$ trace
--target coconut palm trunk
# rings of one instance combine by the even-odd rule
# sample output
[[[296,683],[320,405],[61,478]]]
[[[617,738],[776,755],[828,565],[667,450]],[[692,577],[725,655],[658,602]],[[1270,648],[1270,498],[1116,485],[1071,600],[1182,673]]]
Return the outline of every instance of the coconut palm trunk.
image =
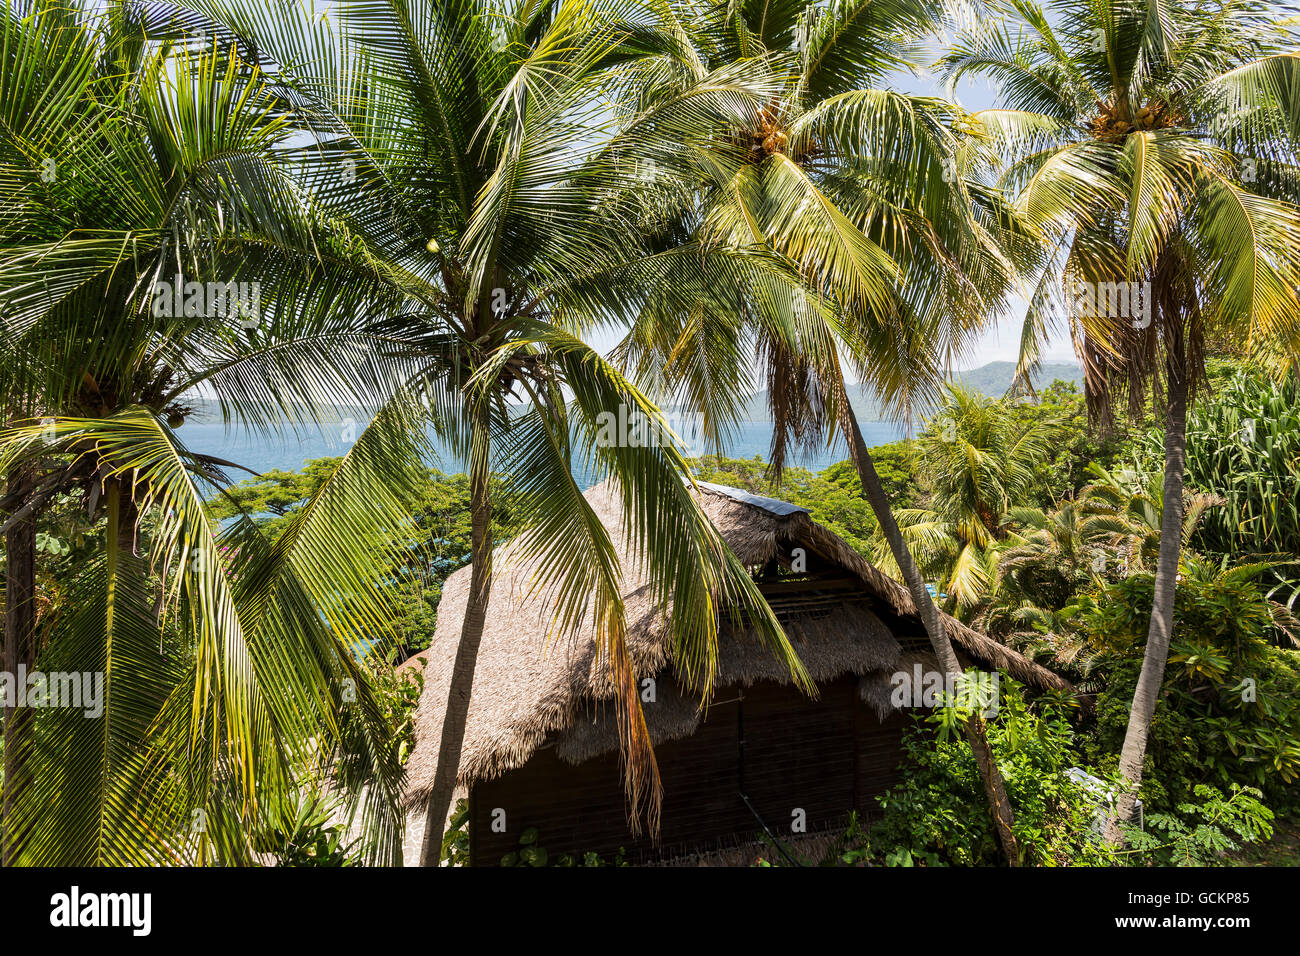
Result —
[[[1132,818],[1142,774],[1149,731],[1156,706],[1160,697],[1172,633],[1177,577],[1181,554],[1183,515],[1183,494],[1186,457],[1186,419],[1189,383],[1181,342],[1170,342],[1167,366],[1167,395],[1168,407],[1165,425],[1165,456],[1161,532],[1154,586],[1153,605],[1141,670],[1135,690],[1118,768],[1127,786],[1119,798],[1115,816],[1108,821],[1107,836],[1112,842],[1123,842],[1118,823]]]
[[[487,439],[484,434],[475,438],[474,458],[469,471],[471,500],[471,584],[458,647],[449,684],[436,770],[428,805],[420,859],[420,866],[439,866],[442,841],[457,780],[478,653],[484,630],[491,585],[491,554],[492,550],[490,476],[485,448]]]
[[[962,671],[937,609],[926,588],[913,558],[903,539],[883,487],[847,396],[841,387],[840,399],[842,423],[849,438],[851,455],[863,489],[902,574],[937,658],[945,673],[960,676]],[[985,792],[999,845],[1007,862],[1013,866],[1021,865],[1021,852],[1013,830],[1014,817],[1001,775],[993,757],[982,718],[976,713],[965,722],[965,734],[975,757]]]
[[[32,667],[35,655],[35,547],[36,523],[34,514],[29,514],[10,525],[4,535],[6,562],[3,670],[16,682],[19,666]],[[13,809],[25,779],[23,735],[32,715],[25,709],[5,706],[3,715],[4,749],[3,772],[3,806],[0,810],[0,865],[11,866]],[[25,469],[16,468],[8,488],[20,502],[30,480]]]

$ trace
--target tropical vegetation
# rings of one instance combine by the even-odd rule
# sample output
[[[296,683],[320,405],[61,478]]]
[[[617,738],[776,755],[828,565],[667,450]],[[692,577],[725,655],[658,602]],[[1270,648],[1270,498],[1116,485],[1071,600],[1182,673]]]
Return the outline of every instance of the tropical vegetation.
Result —
[[[669,605],[677,674],[707,700],[718,672],[719,607],[744,615],[801,688],[814,689],[770,607],[689,492],[694,477],[800,504],[907,587],[941,667],[960,674],[941,609],[1075,681],[1077,701],[1009,688],[996,718],[953,704],[907,736],[908,778],[883,798],[879,821],[853,821],[828,863],[1204,864],[1263,839],[1300,805],[1300,378],[1300,64],[1294,24],[1256,2],[978,0],[971,19],[943,0],[340,0],[318,13],[296,0],[11,0],[0,19],[0,509],[5,613],[2,674],[39,670],[95,675],[103,713],[3,704],[0,852],[4,865],[393,864],[401,861],[403,772],[420,684],[393,666],[430,646],[444,580],[468,564],[471,594],[460,630],[420,863],[463,862],[465,812],[452,804],[497,543],[543,568],[557,637],[593,620],[614,683],[630,826],[657,828],[661,784],[631,665],[616,548],[583,491],[609,477],[657,600]],[[342,429],[344,454],[245,478],[243,464],[186,447],[201,404],[230,429],[265,437]],[[1014,389],[987,396],[947,380],[1022,293],[1027,299]],[[902,90],[904,70],[997,82],[992,109]],[[761,388],[773,434],[767,460],[733,461],[724,454]],[[1046,341],[1066,328],[1083,363],[1082,387],[1035,380]],[[912,431],[899,443],[869,449],[848,392],[854,386]],[[665,409],[696,416],[708,455],[690,458]],[[799,453],[840,441],[848,459],[816,473],[797,467]],[[546,866],[545,834],[527,832],[512,863]],[[656,441],[609,440],[609,415],[636,420]]]

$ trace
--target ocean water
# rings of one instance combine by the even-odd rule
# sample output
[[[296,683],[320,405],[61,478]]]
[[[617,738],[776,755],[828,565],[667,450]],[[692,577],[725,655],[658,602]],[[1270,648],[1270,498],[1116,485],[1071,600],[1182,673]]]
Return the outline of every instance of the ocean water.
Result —
[[[345,454],[350,443],[343,427],[302,426],[297,436],[287,429],[280,435],[257,433],[216,423],[191,423],[179,429],[176,434],[190,450],[224,459],[257,473],[277,469],[291,471],[300,469],[307,460]],[[732,442],[723,451],[727,457],[737,458],[769,457],[771,426],[768,422],[745,422],[739,426]],[[795,457],[791,463],[817,472],[849,456],[841,439],[836,444],[815,454]],[[874,446],[894,442],[903,437],[902,427],[886,422],[860,422],[867,445]],[[463,471],[465,466],[438,447],[441,456],[429,464],[449,473]],[[236,481],[252,477],[239,469],[227,468],[227,473]],[[594,476],[579,474],[584,489],[594,483]]]

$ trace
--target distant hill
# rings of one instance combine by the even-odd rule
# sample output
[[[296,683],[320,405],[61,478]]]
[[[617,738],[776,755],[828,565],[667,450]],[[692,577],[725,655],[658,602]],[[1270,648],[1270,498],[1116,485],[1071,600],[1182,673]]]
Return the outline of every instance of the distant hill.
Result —
[[[978,368],[958,373],[953,377],[964,386],[994,397],[1002,395],[1010,388],[1015,370],[1015,362],[992,362]],[[1082,367],[1076,363],[1045,363],[1033,379],[1036,388],[1048,385],[1058,379],[1081,384],[1083,379]]]
[[[951,378],[954,382],[992,397],[999,397],[1009,390],[1014,376],[1015,362],[998,361],[989,363],[978,368],[955,373]],[[1033,379],[1035,388],[1046,386],[1057,379],[1082,384],[1082,367],[1076,363],[1044,363]],[[877,421],[883,418],[875,398],[862,385],[849,385],[848,394],[859,421]],[[766,421],[770,418],[767,408],[766,391],[752,394],[747,404],[747,418],[752,421]]]
[[[954,373],[952,380],[991,397],[1001,396],[1010,388],[1016,365],[1011,362],[999,361],[989,363],[978,368]],[[1042,387],[1058,379],[1082,384],[1082,368],[1076,363],[1045,363],[1034,378],[1035,387]],[[850,399],[860,421],[880,421],[883,417],[875,400],[861,385],[850,385],[848,389]],[[221,422],[220,407],[215,400],[195,397],[188,400],[195,410],[190,420],[197,423]],[[756,392],[748,398],[745,419],[755,422],[769,421],[766,392]],[[369,422],[372,412],[359,407],[340,406],[337,412],[340,421],[351,418],[359,422]]]

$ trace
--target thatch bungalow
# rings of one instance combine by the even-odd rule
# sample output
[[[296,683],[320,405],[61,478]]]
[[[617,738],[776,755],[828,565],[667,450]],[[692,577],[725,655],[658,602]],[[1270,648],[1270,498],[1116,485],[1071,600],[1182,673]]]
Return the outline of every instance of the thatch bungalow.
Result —
[[[661,611],[651,605],[631,559],[624,561],[630,649],[638,676],[655,677],[654,700],[643,705],[658,759],[664,791],[659,843],[629,833],[621,784],[615,715],[590,636],[545,643],[550,614],[547,601],[529,593],[529,568],[500,555],[473,688],[459,778],[469,797],[472,863],[495,866],[526,828],[535,827],[548,853],[611,853],[624,846],[635,860],[683,854],[747,839],[766,825],[787,835],[799,810],[809,832],[840,825],[848,812],[873,813],[875,797],[895,781],[905,718],[891,703],[891,675],[920,663],[928,670],[938,669],[909,593],[797,506],[720,486],[703,484],[699,501],[730,547],[752,571],[819,689],[813,700],[794,687],[779,662],[750,636],[730,628],[720,634],[718,690],[706,709],[676,685]],[[469,568],[450,576],[444,588],[433,647],[423,653],[425,684],[417,715],[417,743],[407,771],[413,830],[407,855],[416,843],[433,776],[448,683],[469,587]],[[1070,686],[1056,675],[949,617],[944,620],[960,657],[977,666],[1000,669],[1037,688]],[[623,541],[618,498],[602,484],[586,494],[620,548]]]

